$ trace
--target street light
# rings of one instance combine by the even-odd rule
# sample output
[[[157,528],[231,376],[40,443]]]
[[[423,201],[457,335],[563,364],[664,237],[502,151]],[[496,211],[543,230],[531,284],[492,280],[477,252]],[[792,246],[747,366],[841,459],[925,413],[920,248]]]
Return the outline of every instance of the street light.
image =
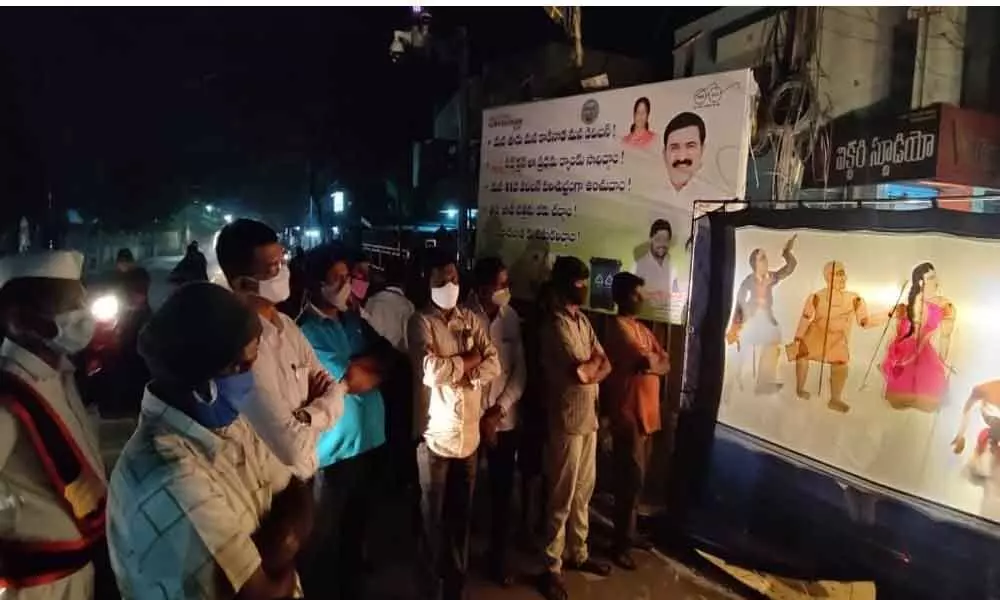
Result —
[[[212,204],[206,204],[205,209],[208,214],[212,214],[214,212],[215,208]]]
[[[339,191],[334,191],[331,195],[333,203],[333,213],[338,214],[344,212],[345,208],[345,195],[343,191],[337,190]]]
[[[225,214],[223,218],[226,223],[229,224],[233,222],[234,218],[235,217],[231,214]]]

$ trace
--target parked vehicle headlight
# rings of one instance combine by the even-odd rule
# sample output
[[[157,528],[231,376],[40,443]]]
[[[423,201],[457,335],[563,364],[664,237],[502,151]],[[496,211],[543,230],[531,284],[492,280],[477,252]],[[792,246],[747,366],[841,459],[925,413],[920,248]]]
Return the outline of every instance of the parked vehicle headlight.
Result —
[[[90,310],[92,315],[97,322],[110,322],[116,319],[120,310],[120,303],[118,298],[113,294],[107,294],[96,297],[91,303]]]

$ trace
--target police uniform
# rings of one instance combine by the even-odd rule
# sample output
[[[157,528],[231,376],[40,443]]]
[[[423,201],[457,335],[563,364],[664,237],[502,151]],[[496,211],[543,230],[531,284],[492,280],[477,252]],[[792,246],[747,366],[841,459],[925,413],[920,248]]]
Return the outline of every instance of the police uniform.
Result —
[[[104,552],[104,510],[107,485],[94,425],[81,401],[74,380],[72,364],[63,356],[55,367],[9,339],[0,344],[0,590],[5,600],[89,600],[95,597],[95,569],[93,559]],[[83,256],[74,252],[49,252],[0,259],[0,289],[13,279],[29,277],[80,280]]]

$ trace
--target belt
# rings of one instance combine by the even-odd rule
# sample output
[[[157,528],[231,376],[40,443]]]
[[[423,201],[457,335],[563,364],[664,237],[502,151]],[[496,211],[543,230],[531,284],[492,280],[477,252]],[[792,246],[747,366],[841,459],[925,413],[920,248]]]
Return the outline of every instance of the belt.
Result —
[[[0,539],[0,588],[23,589],[48,584],[71,575],[93,562],[96,552],[104,547],[104,536],[95,539],[51,542],[35,541],[9,540]]]

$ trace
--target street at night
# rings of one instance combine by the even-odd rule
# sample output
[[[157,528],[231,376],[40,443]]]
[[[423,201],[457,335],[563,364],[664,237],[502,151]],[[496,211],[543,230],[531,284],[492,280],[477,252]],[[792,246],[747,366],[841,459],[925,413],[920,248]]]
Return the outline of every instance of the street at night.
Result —
[[[995,260],[1000,250],[1000,8],[988,6],[325,6],[47,6],[0,7],[0,600],[1000,600],[1000,337]]]

